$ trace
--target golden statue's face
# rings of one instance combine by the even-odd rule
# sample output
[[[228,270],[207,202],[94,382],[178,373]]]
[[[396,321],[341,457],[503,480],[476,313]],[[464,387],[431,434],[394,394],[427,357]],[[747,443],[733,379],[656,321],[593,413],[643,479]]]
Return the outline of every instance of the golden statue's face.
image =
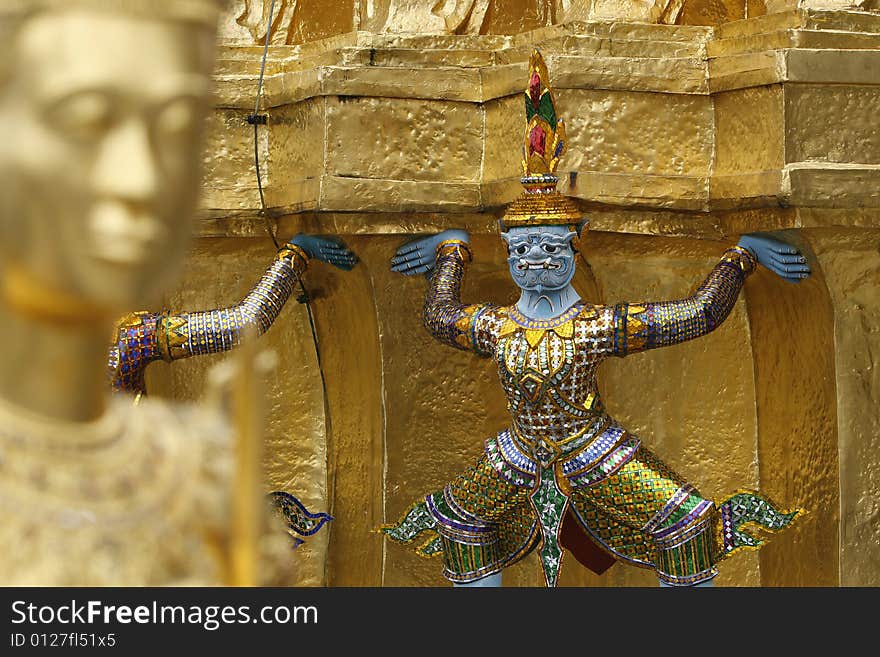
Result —
[[[5,79],[0,71],[0,264],[15,263],[48,288],[105,308],[128,309],[149,302],[173,274],[186,249],[199,185],[200,138],[210,99],[211,52],[213,33],[191,24],[84,8],[41,12],[25,20],[15,32]]]

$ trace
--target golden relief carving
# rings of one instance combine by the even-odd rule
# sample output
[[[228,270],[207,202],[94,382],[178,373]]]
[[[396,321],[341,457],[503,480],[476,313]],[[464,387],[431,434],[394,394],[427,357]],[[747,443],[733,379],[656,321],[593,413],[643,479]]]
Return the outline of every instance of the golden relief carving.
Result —
[[[272,0],[265,1],[257,0],[244,0],[244,7],[236,9],[236,23],[247,29],[255,42],[264,42],[270,27],[270,8],[272,12],[271,30],[273,34],[286,35],[289,31],[297,0],[274,0],[274,8]],[[284,43],[288,42],[286,37],[282,37]]]
[[[224,38],[253,43],[264,43],[269,32],[271,45],[292,45],[359,30],[376,33],[440,34],[470,35],[491,34],[515,34],[551,25],[559,25],[576,21],[621,19],[653,23],[674,24],[679,20],[687,0],[651,0],[647,2],[599,0],[348,0],[330,3],[313,0],[273,0],[254,0],[236,0],[224,20],[221,34]],[[707,12],[691,11],[694,16],[702,16]],[[709,0],[700,0],[701,6]]]

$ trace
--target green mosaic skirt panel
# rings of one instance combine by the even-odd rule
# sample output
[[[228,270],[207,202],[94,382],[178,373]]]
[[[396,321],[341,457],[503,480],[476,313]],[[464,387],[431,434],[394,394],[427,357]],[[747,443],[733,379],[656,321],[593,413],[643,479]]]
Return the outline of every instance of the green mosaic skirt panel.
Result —
[[[439,532],[443,538],[444,554],[444,574],[451,580],[457,582],[471,581],[499,571],[526,556],[537,544],[539,536],[536,518],[529,499],[530,489],[515,486],[500,476],[484,454],[474,466],[459,474],[447,487],[446,492],[453,502],[468,514],[495,526],[489,542],[479,545],[473,542],[467,544],[448,538],[441,525]]]
[[[611,476],[593,485],[574,490],[570,497],[575,514],[586,532],[617,557],[633,564],[656,569],[660,578],[672,584],[691,584],[713,577],[716,573],[713,566],[717,550],[715,546],[715,507],[648,450],[641,446],[632,459]]]

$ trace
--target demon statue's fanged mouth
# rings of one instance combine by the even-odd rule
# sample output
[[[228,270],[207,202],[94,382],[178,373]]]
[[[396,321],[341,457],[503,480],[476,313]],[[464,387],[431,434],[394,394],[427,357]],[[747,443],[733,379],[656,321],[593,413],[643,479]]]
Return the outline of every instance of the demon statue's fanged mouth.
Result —
[[[577,235],[566,227],[550,226],[515,227],[502,235],[508,244],[510,273],[514,281],[520,289],[540,292],[564,289],[570,282],[575,270],[575,252],[572,246],[572,241]]]

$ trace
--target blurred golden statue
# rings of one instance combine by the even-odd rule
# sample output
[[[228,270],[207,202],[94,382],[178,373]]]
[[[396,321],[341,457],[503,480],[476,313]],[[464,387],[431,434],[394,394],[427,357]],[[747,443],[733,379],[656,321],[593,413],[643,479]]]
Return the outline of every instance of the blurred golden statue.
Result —
[[[175,276],[188,245],[198,189],[202,128],[211,103],[211,77],[220,0],[4,0],[0,8],[0,37],[7,45],[0,69],[0,413],[0,585],[135,585],[214,584],[232,581],[228,569],[233,460],[228,423],[218,411],[147,400],[136,407],[127,399],[110,400],[106,383],[107,346],[115,319],[130,309],[149,305]]]

